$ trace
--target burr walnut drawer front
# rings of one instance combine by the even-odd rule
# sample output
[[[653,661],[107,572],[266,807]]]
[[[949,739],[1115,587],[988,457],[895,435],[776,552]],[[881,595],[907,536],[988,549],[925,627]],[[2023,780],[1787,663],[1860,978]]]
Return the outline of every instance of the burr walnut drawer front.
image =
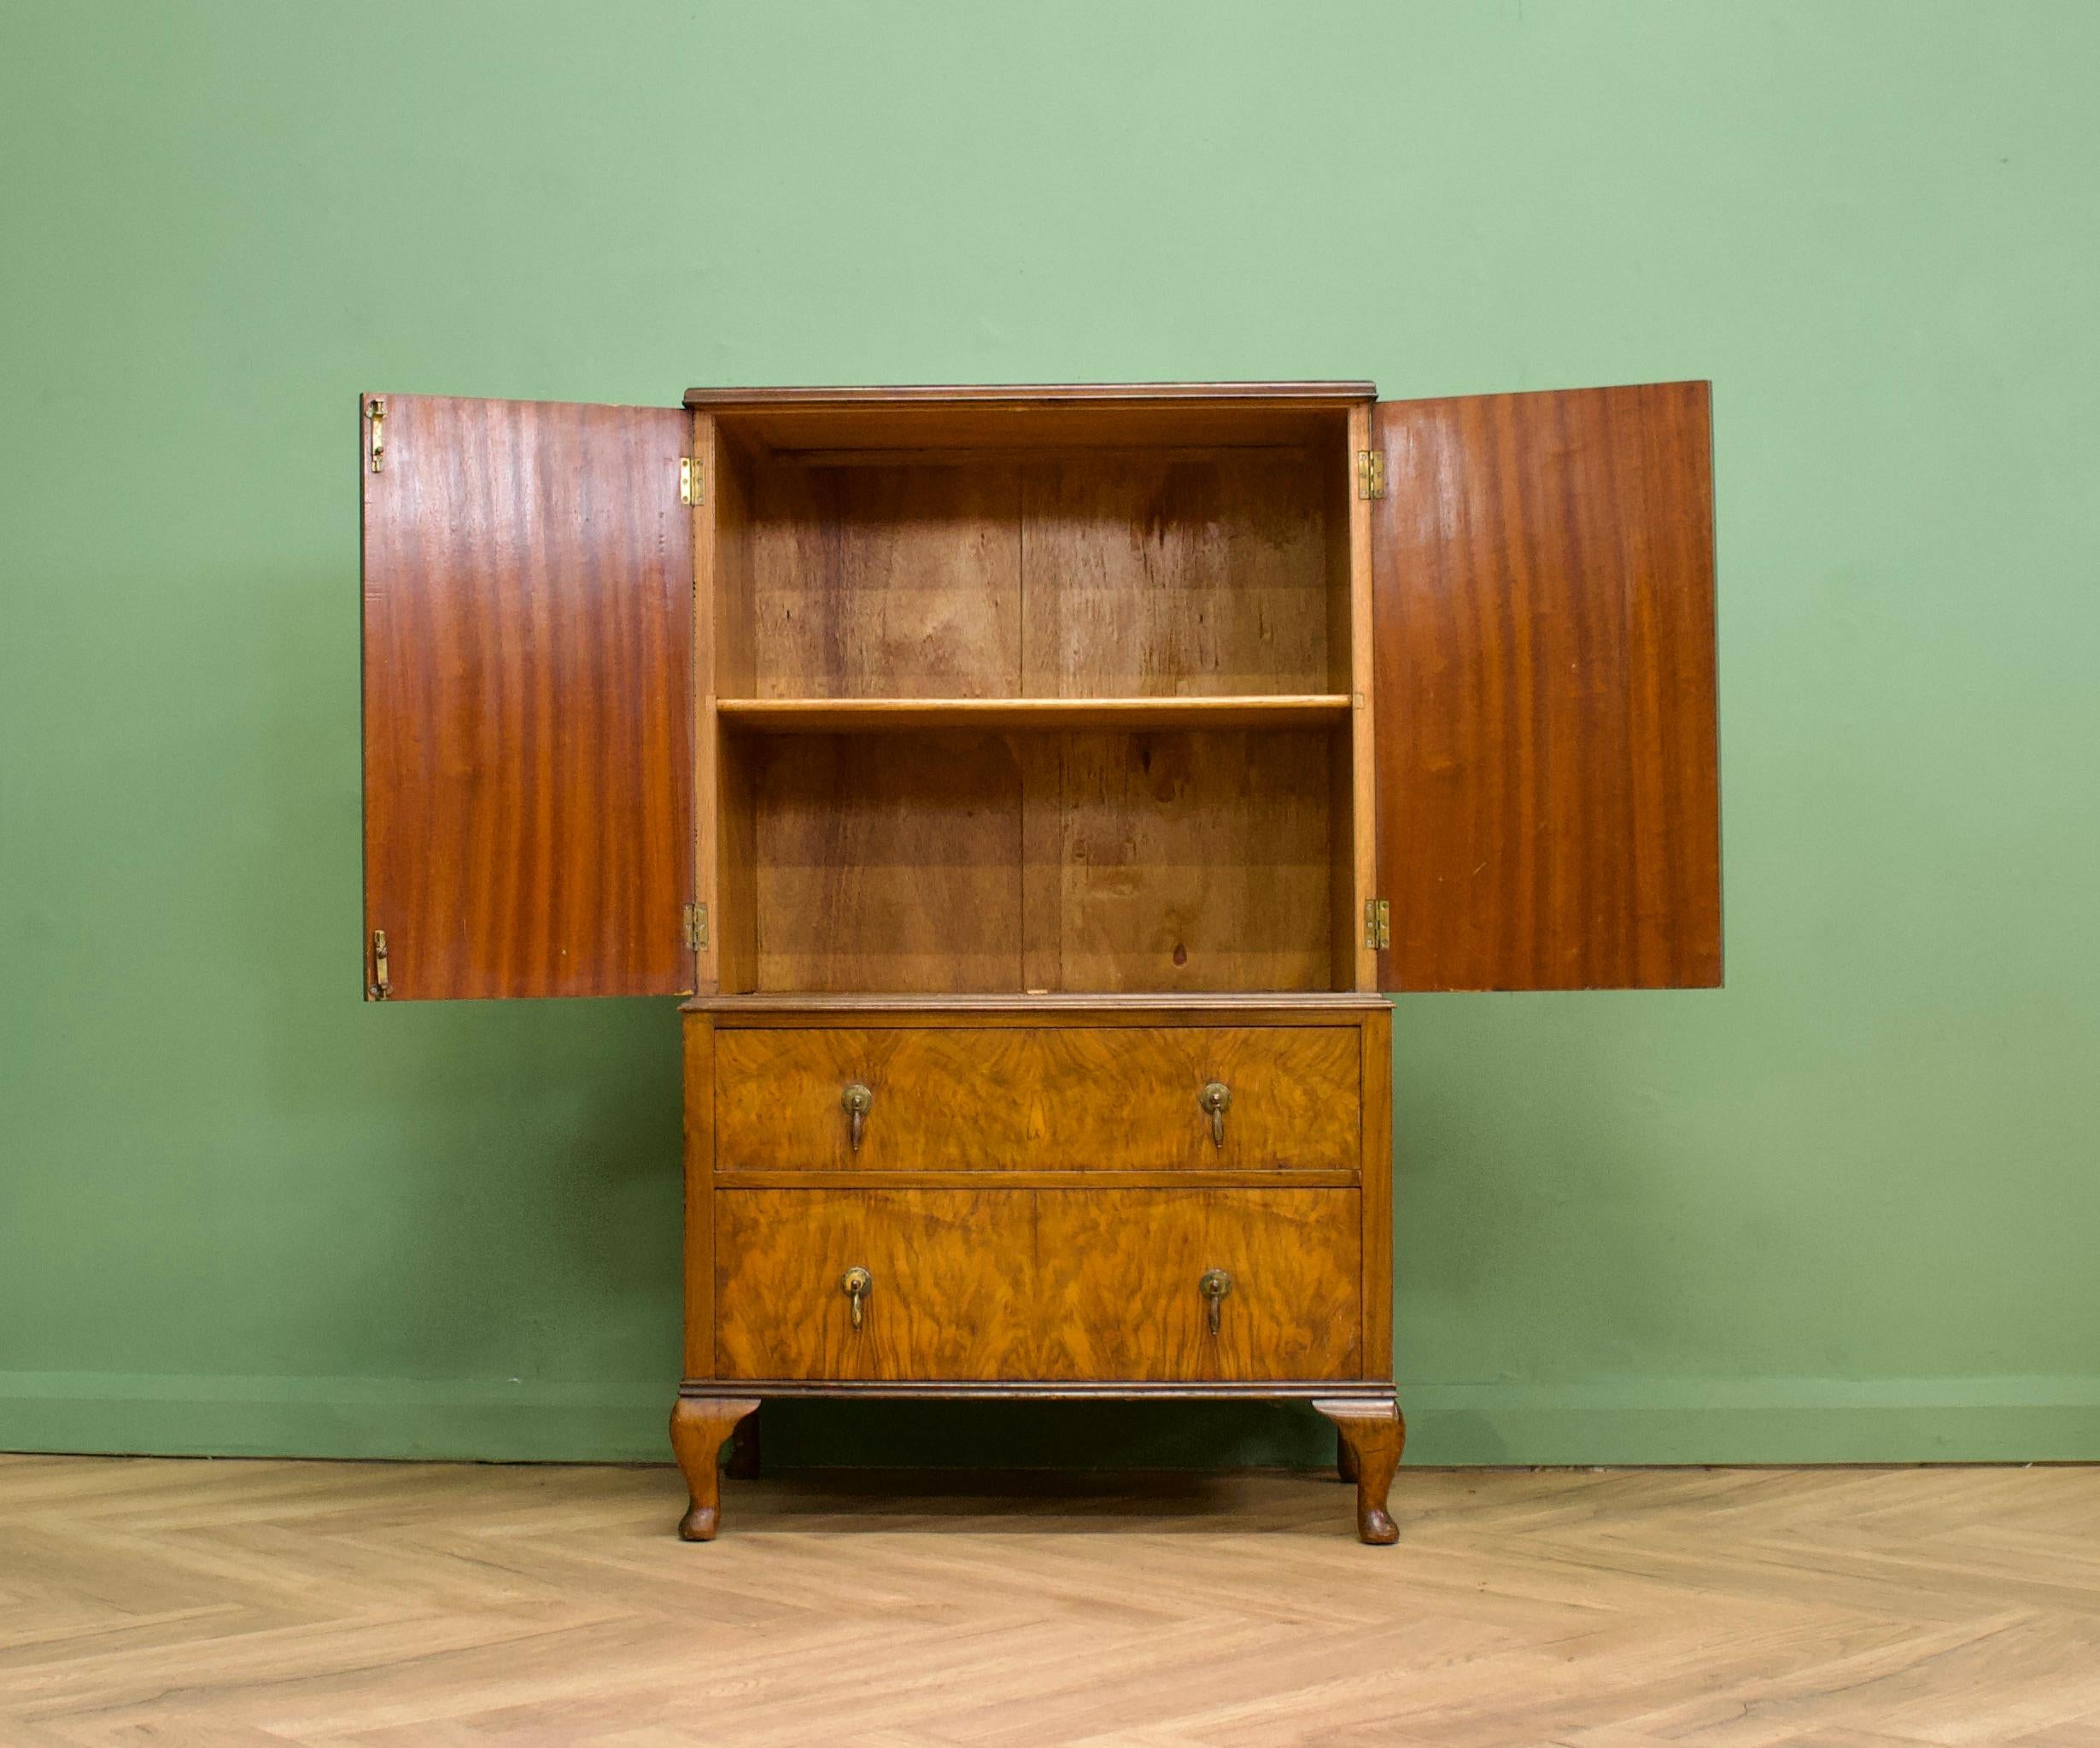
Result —
[[[1361,1369],[1360,1195],[1355,1190],[722,1190],[715,1198],[717,1376],[734,1380],[1074,1381],[1131,1382],[1324,1380],[1357,1377]]]
[[[1108,1169],[1356,1170],[1360,1146],[1361,1033],[1355,1026],[1185,1026],[837,1027],[723,1029],[716,1033],[715,1164],[718,1171],[780,1169],[895,1170]]]

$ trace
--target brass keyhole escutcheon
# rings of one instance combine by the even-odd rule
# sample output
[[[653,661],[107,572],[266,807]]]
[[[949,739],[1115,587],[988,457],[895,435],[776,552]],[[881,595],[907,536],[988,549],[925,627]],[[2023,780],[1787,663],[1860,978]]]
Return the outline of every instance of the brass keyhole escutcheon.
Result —
[[[1221,1150],[1225,1139],[1225,1119],[1231,1097],[1229,1087],[1222,1082],[1212,1081],[1203,1087],[1199,1096],[1199,1105],[1210,1119],[1212,1137],[1216,1147]]]
[[[857,1266],[848,1269],[840,1279],[840,1288],[849,1297],[851,1326],[857,1331],[863,1327],[865,1301],[872,1289],[872,1277],[866,1268]]]
[[[842,1108],[848,1114],[851,1150],[857,1152],[863,1143],[865,1122],[872,1106],[873,1096],[871,1089],[863,1083],[854,1082],[845,1087],[842,1095]]]
[[[1207,1303],[1208,1332],[1214,1336],[1220,1333],[1222,1301],[1231,1290],[1232,1278],[1229,1272],[1221,1269],[1214,1268],[1205,1272],[1199,1278],[1198,1287]]]

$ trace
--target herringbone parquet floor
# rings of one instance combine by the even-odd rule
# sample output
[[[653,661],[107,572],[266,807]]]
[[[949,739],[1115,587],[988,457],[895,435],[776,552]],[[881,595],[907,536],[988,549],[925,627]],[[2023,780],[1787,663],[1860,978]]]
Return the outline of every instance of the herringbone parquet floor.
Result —
[[[11,1748],[173,1745],[486,1748],[495,1744],[824,1748],[1281,1748],[1557,1744],[1568,1748],[1897,1748],[1916,1744],[2075,1748],[2100,1745],[2100,1469],[1402,1473],[1394,1494],[1401,1546],[1366,1549],[1351,1539],[1346,1489],[1322,1478],[1267,1476],[1071,1483],[1023,1496],[929,1480],[797,1478],[728,1484],[721,1541],[686,1546],[670,1534],[682,1497],[671,1470],[0,1458],[0,1742]]]

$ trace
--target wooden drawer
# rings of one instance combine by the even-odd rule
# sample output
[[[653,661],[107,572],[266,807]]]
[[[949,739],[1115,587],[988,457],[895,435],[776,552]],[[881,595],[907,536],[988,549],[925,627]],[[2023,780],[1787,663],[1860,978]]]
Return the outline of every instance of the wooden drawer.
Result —
[[[1354,1190],[722,1190],[715,1198],[717,1375],[722,1379],[1124,1382],[1325,1380],[1361,1373],[1360,1196]],[[1231,1277],[1213,1335],[1200,1277],[1216,1268]],[[872,1277],[857,1330],[840,1279],[857,1266]]]
[[[1362,1034],[1355,1026],[1186,1026],[721,1028],[716,1035],[715,1164],[718,1171],[803,1169],[919,1171],[1224,1169],[1356,1171],[1360,1158]],[[857,1083],[871,1093],[858,1149],[852,1147],[845,1090]],[[1229,1089],[1220,1147],[1200,1099],[1212,1082]]]

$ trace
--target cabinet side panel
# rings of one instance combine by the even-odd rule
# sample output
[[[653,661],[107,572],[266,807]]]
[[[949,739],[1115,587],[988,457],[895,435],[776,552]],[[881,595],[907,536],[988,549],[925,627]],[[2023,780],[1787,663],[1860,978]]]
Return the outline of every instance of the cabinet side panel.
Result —
[[[1379,868],[1393,915],[1385,987],[1411,990],[1711,986],[1722,975],[1711,490],[1707,384],[1692,383],[1384,405],[1376,413],[1388,484],[1374,516]]]
[[[715,1283],[714,1190],[716,1042],[713,1021],[704,1014],[682,1015],[684,1227],[683,1242],[683,1372],[687,1378],[712,1378],[715,1371],[714,1308]]]
[[[694,892],[697,902],[709,908],[717,922],[697,954],[695,987],[703,994],[720,991],[719,892],[722,856],[719,837],[722,762],[714,680],[722,634],[724,558],[718,528],[722,495],[718,474],[715,421],[710,414],[693,413],[688,450],[698,468],[702,488],[691,510],[693,560],[690,647],[690,683],[693,716],[693,787]]]
[[[1370,406],[1350,408],[1342,445],[1327,459],[1331,673],[1330,689],[1349,696],[1349,720],[1334,734],[1331,759],[1331,986],[1340,991],[1375,989],[1377,959],[1366,938],[1364,904],[1373,896],[1375,874],[1375,748],[1372,709],[1372,579],[1369,503],[1359,492],[1358,458],[1371,444]]]
[[[695,684],[700,727],[696,752],[699,898],[709,909],[709,927],[700,955],[699,986],[703,991],[745,992],[754,987],[756,977],[756,908],[753,887],[753,820],[749,760],[723,726],[717,705],[720,697],[748,695],[753,674],[751,501],[752,462],[715,418],[696,414],[695,455],[704,459],[705,505],[696,507]]]
[[[387,932],[392,997],[461,997],[674,993],[693,987],[681,911],[692,892],[692,523],[677,484],[690,424],[683,412],[388,395],[382,471],[363,463],[364,749],[366,930]]]
[[[1393,1369],[1393,1230],[1395,1207],[1392,1177],[1395,1145],[1391,1078],[1391,1011],[1383,1010],[1367,1015],[1361,1028],[1363,1104],[1361,1132],[1363,1348],[1366,1376],[1378,1380],[1391,1377]]]

